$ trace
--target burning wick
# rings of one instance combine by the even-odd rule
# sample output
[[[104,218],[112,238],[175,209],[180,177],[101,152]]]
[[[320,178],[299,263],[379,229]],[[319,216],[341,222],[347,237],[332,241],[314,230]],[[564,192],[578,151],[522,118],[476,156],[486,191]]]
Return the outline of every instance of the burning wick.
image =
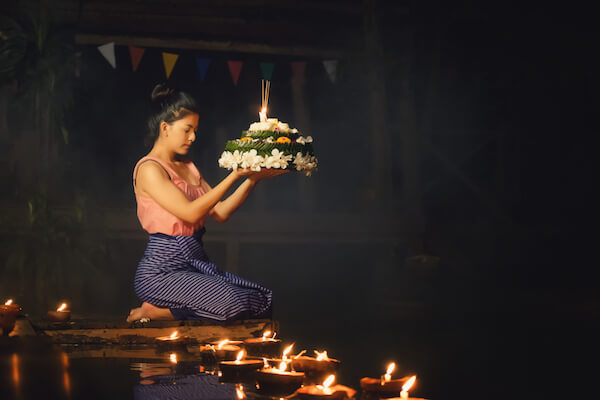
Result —
[[[314,352],[316,355],[316,360],[319,361],[327,360],[329,359],[326,350],[322,352],[317,352],[319,351],[314,350]]]
[[[12,301],[14,300],[10,299],[6,301],[5,304],[6,305],[10,305],[14,302]]]
[[[228,343],[230,341],[227,339],[224,340],[218,343],[217,348],[218,350],[222,349],[224,345]]]
[[[243,350],[239,351],[236,357],[236,360],[234,361],[239,362],[243,360],[241,359],[243,359],[245,355],[245,351]]]
[[[267,330],[269,331],[265,331],[263,334],[262,338],[265,340],[268,338],[271,333],[271,331]]]
[[[409,399],[409,395],[408,390],[412,387],[416,380],[416,375],[410,378],[402,387],[402,389],[400,393],[400,398],[404,400],[408,400]]]
[[[67,304],[66,303],[62,303],[58,309],[57,307],[57,311],[60,312],[64,311],[67,307]]]
[[[287,355],[290,353],[294,345],[295,344],[292,344],[285,348],[282,354],[282,358],[284,361],[288,359]]]
[[[267,115],[266,113],[267,109],[266,107],[262,107],[261,111],[259,112],[260,122],[266,122],[267,120]]]
[[[395,363],[393,362],[388,365],[386,372],[383,377],[383,379],[381,383],[383,385],[384,382],[388,382],[391,380],[391,376],[393,372],[395,369]]]
[[[174,331],[169,337],[169,340],[174,340],[178,338],[178,331]]]
[[[263,362],[264,368],[270,368],[270,364],[268,362],[266,358],[263,358]]]
[[[324,394],[331,394],[331,390],[330,387],[333,383],[335,380],[335,375],[331,374],[325,380],[322,385],[316,385],[316,387],[324,392]]]
[[[177,364],[178,360],[177,359],[176,353],[171,353],[169,357],[171,363],[176,364]]]

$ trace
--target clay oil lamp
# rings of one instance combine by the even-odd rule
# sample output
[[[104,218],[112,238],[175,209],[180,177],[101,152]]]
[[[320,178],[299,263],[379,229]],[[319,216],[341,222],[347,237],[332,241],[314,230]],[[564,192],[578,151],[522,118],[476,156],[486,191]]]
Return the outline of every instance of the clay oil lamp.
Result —
[[[406,377],[398,379],[392,379],[392,375],[395,369],[395,363],[391,362],[388,366],[386,372],[380,379],[365,377],[360,380],[360,385],[363,391],[376,393],[383,397],[392,397],[402,390],[402,385],[410,378]]]
[[[409,397],[409,392],[408,392],[412,387],[416,381],[416,375],[407,379],[405,383],[402,386],[400,393],[400,397],[395,397],[387,399],[389,400],[427,400],[421,398]]]
[[[289,362],[281,361],[278,367],[275,368],[270,366],[266,359],[263,359],[264,365],[263,369],[256,371],[256,379],[258,387],[261,392],[273,394],[280,397],[294,393],[302,385],[305,374],[302,372],[287,371]]]
[[[325,380],[322,384],[305,386],[298,389],[297,393],[299,398],[303,400],[344,400],[351,399],[355,396],[356,392],[354,389],[341,385],[332,385],[335,380],[335,375],[331,374]]]
[[[281,353],[281,340],[275,339],[276,333],[271,334],[271,331],[265,331],[261,337],[257,338],[251,338],[244,340],[244,346],[249,356],[266,357],[272,357],[277,355]]]
[[[340,365],[340,361],[328,357],[327,351],[319,352],[315,350],[315,357],[299,355],[292,358],[292,368],[296,371],[306,372],[307,377],[315,378],[321,381],[328,375],[336,371]]]
[[[227,361],[235,360],[237,355],[242,348],[238,345],[243,342],[235,341],[229,341],[228,339],[224,339],[224,340],[203,346],[200,347],[203,363],[208,364],[212,364],[218,361],[229,360]]]
[[[15,325],[16,319],[21,309],[19,305],[14,303],[12,299],[8,299],[4,304],[5,305],[0,305],[0,329],[2,329],[2,334],[6,336],[13,330]]]
[[[263,361],[259,360],[248,360],[244,359],[245,355],[245,351],[240,349],[234,361],[221,361],[219,364],[221,375],[223,381],[238,381],[253,380],[255,371],[263,367]]]
[[[63,303],[54,311],[48,311],[47,316],[48,320],[55,323],[65,323],[69,321],[71,317],[71,312],[67,308],[67,303]]]
[[[171,348],[184,346],[188,343],[188,338],[179,334],[179,333],[176,329],[171,335],[165,336],[156,337],[155,342],[159,348]]]

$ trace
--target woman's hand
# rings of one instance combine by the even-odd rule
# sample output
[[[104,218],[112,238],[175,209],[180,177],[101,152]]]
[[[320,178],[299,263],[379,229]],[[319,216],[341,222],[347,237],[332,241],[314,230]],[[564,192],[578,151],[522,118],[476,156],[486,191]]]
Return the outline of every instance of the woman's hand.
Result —
[[[261,180],[266,179],[272,178],[276,176],[285,174],[291,171],[288,169],[273,169],[261,168],[261,170],[252,174],[248,175],[248,179],[255,183]]]

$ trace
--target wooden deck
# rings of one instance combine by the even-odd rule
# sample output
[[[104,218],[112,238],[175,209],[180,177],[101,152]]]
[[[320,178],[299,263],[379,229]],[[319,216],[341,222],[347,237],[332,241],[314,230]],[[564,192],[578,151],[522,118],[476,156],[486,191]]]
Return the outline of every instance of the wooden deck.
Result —
[[[24,319],[19,319],[11,336],[17,336],[36,335],[49,337],[52,342],[59,344],[118,344],[122,345],[137,344],[156,344],[156,338],[162,336],[170,336],[175,330],[191,344],[200,344],[223,339],[238,340],[260,336],[264,330],[278,331],[278,322],[268,319],[262,319],[235,321],[221,324],[204,321],[152,321],[143,324],[137,323],[132,324],[115,320],[74,320],[67,323],[51,323],[47,321],[40,321]]]

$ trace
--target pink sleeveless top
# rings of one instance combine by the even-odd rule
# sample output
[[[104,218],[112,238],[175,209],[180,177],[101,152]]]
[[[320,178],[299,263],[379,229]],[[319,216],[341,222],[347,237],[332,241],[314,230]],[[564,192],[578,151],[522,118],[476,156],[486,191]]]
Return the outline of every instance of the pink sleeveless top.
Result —
[[[148,160],[152,160],[160,164],[167,172],[170,177],[173,184],[184,193],[187,199],[191,201],[205,194],[210,188],[207,183],[202,177],[195,165],[190,160],[186,163],[193,175],[197,177],[200,183],[199,185],[192,185],[183,180],[168,164],[156,158],[147,156],[139,160],[134,169],[133,176],[134,189],[137,205],[137,215],[143,229],[149,233],[162,233],[173,236],[178,235],[191,236],[202,227],[206,219],[206,216],[200,220],[193,224],[182,220],[159,205],[154,199],[140,195],[135,191],[135,183],[138,169],[141,164]]]

